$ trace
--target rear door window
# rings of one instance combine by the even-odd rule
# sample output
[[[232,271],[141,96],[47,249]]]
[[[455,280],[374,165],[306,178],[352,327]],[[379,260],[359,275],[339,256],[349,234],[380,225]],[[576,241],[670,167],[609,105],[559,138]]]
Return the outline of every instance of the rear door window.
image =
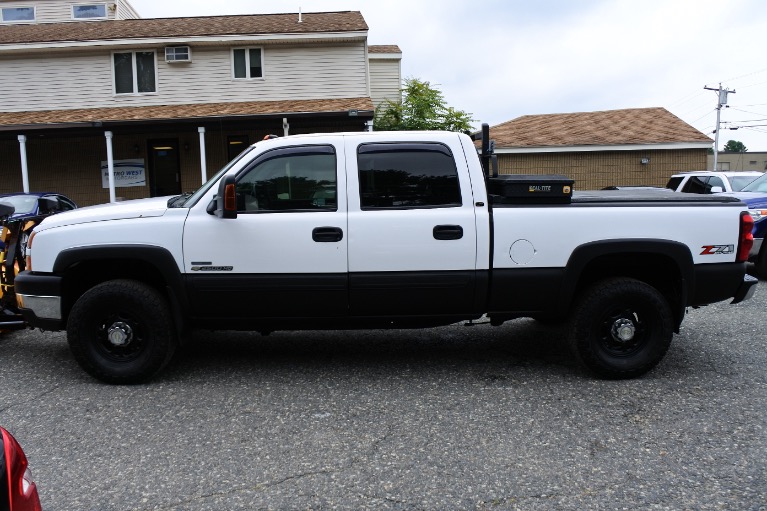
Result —
[[[449,148],[441,143],[373,143],[360,145],[358,149],[358,162],[360,189],[360,202],[362,210],[455,207],[462,205],[459,179],[453,156]]]
[[[666,188],[676,191],[679,186],[683,180],[685,178],[681,177],[673,177],[672,176],[666,185]]]
[[[691,176],[681,191],[689,193],[698,193],[700,194],[707,193],[707,183],[709,178],[705,176]]]

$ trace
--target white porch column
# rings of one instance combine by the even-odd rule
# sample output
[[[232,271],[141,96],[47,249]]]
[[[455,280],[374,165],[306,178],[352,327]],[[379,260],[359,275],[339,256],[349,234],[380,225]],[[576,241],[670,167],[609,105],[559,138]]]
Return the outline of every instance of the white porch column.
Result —
[[[205,144],[205,127],[198,127],[199,140],[200,148],[200,155],[201,173],[202,183],[205,183],[207,180],[206,155]]]
[[[289,129],[290,127],[287,118],[283,118],[283,127],[284,135],[285,137],[289,136]]]
[[[105,131],[105,135],[107,152],[108,178],[110,198],[110,203],[115,203],[116,199],[114,177],[114,165],[112,141],[113,135],[111,131]]]
[[[20,147],[20,155],[22,176],[23,192],[28,193],[29,189],[28,166],[26,150],[26,135],[18,135],[18,139]]]

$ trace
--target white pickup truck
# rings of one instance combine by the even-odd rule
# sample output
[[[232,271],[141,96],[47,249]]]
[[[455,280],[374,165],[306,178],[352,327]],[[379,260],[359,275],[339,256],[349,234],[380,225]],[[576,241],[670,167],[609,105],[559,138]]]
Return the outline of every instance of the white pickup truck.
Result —
[[[30,326],[48,330],[66,330],[71,351],[82,368],[96,378],[109,383],[134,383],[150,379],[166,365],[190,328],[247,330],[432,327],[486,316],[494,326],[518,317],[568,323],[573,351],[586,367],[604,379],[642,376],[662,359],[688,308],[729,299],[735,303],[751,297],[756,281],[744,273],[751,242],[752,221],[743,202],[727,196],[700,196],[661,191],[603,191],[571,193],[571,182],[556,176],[487,176],[489,138],[485,129],[480,154],[468,135],[442,132],[387,132],[301,135],[260,141],[238,156],[196,192],[178,197],[152,198],[84,208],[49,217],[36,227],[27,247],[27,267],[15,280],[19,309]]]

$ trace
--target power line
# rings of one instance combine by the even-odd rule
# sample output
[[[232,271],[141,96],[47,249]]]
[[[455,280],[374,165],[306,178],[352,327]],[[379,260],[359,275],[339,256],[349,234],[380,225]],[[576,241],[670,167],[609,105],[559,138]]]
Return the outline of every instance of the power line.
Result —
[[[753,72],[738,76],[737,76],[724,81],[728,82],[750,76],[761,73],[767,71],[767,67]]]

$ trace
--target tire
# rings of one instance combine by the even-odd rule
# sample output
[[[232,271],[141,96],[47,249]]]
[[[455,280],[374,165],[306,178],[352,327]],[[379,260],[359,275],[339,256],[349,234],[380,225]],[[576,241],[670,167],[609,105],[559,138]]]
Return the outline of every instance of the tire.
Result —
[[[767,280],[767,249],[765,249],[765,245],[763,244],[761,249],[754,262],[754,268],[755,276],[763,280]]]
[[[596,284],[580,295],[571,318],[571,332],[570,345],[575,355],[585,367],[600,377],[607,379],[626,379],[641,376],[653,368],[662,360],[670,345],[673,334],[674,324],[671,309],[665,297],[653,287],[641,281],[629,278],[611,278]]]
[[[97,379],[110,384],[135,384],[147,381],[157,374],[171,359],[176,347],[175,330],[167,301],[160,292],[144,283],[130,280],[115,280],[102,283],[89,290],[78,299],[70,313],[67,325],[67,340],[74,358],[86,372]]]

